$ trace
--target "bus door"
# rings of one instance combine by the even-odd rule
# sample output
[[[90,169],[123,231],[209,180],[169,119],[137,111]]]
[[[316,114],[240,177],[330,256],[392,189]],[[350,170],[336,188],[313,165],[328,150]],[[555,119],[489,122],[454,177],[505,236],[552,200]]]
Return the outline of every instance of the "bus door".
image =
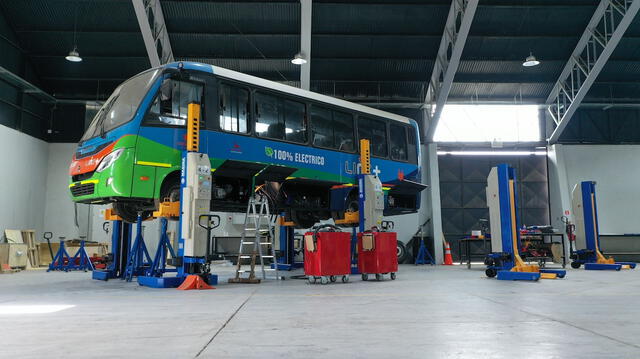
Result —
[[[204,83],[195,79],[165,78],[162,83],[147,113],[140,131],[140,138],[136,147],[136,158],[139,164],[142,159],[146,165],[136,165],[134,169],[134,179],[143,177],[161,179],[180,165],[181,153],[186,145],[186,127],[189,103],[196,103],[203,104],[204,94]],[[161,185],[161,181],[149,181],[149,183],[141,183],[134,181],[133,186],[133,191],[138,197],[152,198],[159,189],[154,187]],[[207,149],[207,136],[200,136],[200,148]],[[201,122],[205,124],[205,106],[201,106]]]

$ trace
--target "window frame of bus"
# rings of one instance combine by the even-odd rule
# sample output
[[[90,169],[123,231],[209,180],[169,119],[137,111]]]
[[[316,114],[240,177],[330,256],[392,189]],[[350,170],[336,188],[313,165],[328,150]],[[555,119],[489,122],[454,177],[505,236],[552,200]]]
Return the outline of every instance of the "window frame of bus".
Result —
[[[419,126],[416,122],[415,125],[410,120],[410,123],[406,125],[407,129],[407,142],[408,150],[409,158],[408,156],[409,163],[414,164],[420,166],[419,160],[421,148],[420,146],[419,135],[420,133]],[[413,144],[408,140],[412,137],[409,136],[413,136]],[[410,151],[411,147],[413,147],[413,151]]]
[[[157,99],[164,81],[168,80],[185,82],[202,85],[202,93],[200,101],[201,111],[200,122],[207,124],[206,107],[207,90],[206,92],[207,85],[206,81],[200,81],[188,79],[175,79],[170,76],[165,77],[163,76],[161,85],[157,92],[154,95],[145,113],[141,122],[141,126],[152,127],[182,128],[186,128],[187,122],[186,120],[184,125],[177,125],[165,123],[159,120],[159,117],[163,114],[156,114],[151,112],[153,105]],[[150,119],[152,115],[155,118]]]
[[[253,136],[254,132],[254,127],[253,123],[254,115],[252,110],[253,104],[253,93],[254,89],[250,86],[242,82],[214,76],[216,80],[215,88],[216,88],[215,100],[216,115],[212,129],[223,133],[245,136]],[[224,85],[240,88],[248,91],[248,96],[249,110],[247,113],[247,132],[228,131],[220,127],[219,121],[220,115],[220,86]]]
[[[323,103],[317,104],[313,102],[310,102],[308,108],[308,116],[309,122],[308,127],[310,132],[310,136],[308,136],[308,141],[311,147],[328,150],[340,152],[353,154],[358,152],[359,145],[355,142],[358,142],[357,138],[357,113],[355,113],[339,106],[325,105]],[[312,138],[313,132],[312,124],[314,119],[311,116],[312,111],[314,106],[323,109],[327,110],[331,112],[331,122],[333,122],[333,111],[338,112],[352,116],[351,117],[353,127],[353,131],[354,149],[350,151],[341,150],[336,148],[315,145]],[[334,134],[334,141],[335,139],[335,132]]]
[[[276,141],[309,147],[309,103],[306,98],[299,96],[293,96],[278,91],[274,91],[267,88],[255,86],[257,87],[252,87],[251,96],[251,103],[252,123],[253,137],[264,140]],[[287,140],[285,135],[285,139],[280,139],[263,136],[259,136],[255,126],[257,122],[256,105],[256,92],[258,92],[268,96],[272,96],[284,100],[288,100],[293,102],[297,102],[304,105],[305,111],[303,122],[305,126],[306,136],[305,142],[298,142]]]
[[[383,122],[385,125],[385,130],[386,152],[386,156],[380,156],[375,154],[372,148],[370,152],[372,157],[391,160],[390,155],[390,151],[389,144],[390,146],[389,129],[389,122],[393,120],[369,114],[358,114],[356,122],[356,133],[358,154],[360,150],[360,140],[361,140],[359,132],[359,122],[361,118],[374,121]],[[373,138],[368,140],[373,141]],[[396,162],[402,162],[401,160]]]

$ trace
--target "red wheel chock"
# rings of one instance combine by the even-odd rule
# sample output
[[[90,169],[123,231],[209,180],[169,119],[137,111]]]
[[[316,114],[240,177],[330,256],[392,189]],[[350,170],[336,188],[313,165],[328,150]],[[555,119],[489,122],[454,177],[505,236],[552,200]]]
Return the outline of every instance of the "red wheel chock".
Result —
[[[181,285],[176,289],[181,290],[192,290],[196,289],[200,290],[205,289],[216,289],[209,285],[198,275],[188,275]]]

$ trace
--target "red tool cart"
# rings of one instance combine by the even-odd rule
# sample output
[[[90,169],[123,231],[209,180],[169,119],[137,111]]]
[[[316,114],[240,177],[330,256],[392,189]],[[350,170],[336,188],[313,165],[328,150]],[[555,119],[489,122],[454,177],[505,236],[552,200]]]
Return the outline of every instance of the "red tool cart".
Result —
[[[342,232],[336,227],[332,225],[319,226],[314,232],[307,232],[304,237],[304,270],[310,284],[315,283],[318,281],[323,284],[336,281],[338,276],[342,276],[342,282],[348,282],[351,270],[350,259],[351,255],[350,250],[350,234],[346,232]]]
[[[397,233],[393,232],[381,232],[373,231],[371,232],[358,233],[358,269],[362,275],[362,280],[367,281],[369,274],[375,274],[376,280],[382,280],[384,274],[390,274],[390,279],[395,280],[398,268],[397,253]]]

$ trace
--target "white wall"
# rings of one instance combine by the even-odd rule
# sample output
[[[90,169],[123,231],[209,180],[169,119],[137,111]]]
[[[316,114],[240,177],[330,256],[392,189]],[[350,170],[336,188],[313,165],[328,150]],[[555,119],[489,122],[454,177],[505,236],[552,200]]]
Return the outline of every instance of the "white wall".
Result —
[[[550,178],[552,213],[554,219],[560,216],[564,209],[570,209],[570,193],[576,183],[591,180],[597,182],[596,191],[600,232],[606,234],[640,233],[640,222],[637,215],[640,210],[640,188],[637,183],[640,176],[640,145],[555,145],[555,155],[560,159],[559,170],[554,169],[555,163],[550,160]],[[560,194],[564,190],[569,199],[569,203],[563,203]],[[564,175],[561,166],[564,165]]]
[[[48,143],[4,126],[0,125],[0,168],[8,169],[0,175],[0,198],[2,198],[0,209],[0,228],[3,238],[5,229],[35,229],[37,238],[41,238],[43,226],[47,170],[47,153]]]
[[[68,170],[76,145],[67,143],[50,143],[48,149],[48,167],[46,200],[44,209],[45,217],[45,221],[44,230],[52,232],[56,241],[59,237],[63,236],[69,239],[79,238],[80,235],[86,236],[88,228],[88,205],[77,205],[77,214],[78,227],[76,224],[74,204],[70,198],[68,186],[69,182]]]

